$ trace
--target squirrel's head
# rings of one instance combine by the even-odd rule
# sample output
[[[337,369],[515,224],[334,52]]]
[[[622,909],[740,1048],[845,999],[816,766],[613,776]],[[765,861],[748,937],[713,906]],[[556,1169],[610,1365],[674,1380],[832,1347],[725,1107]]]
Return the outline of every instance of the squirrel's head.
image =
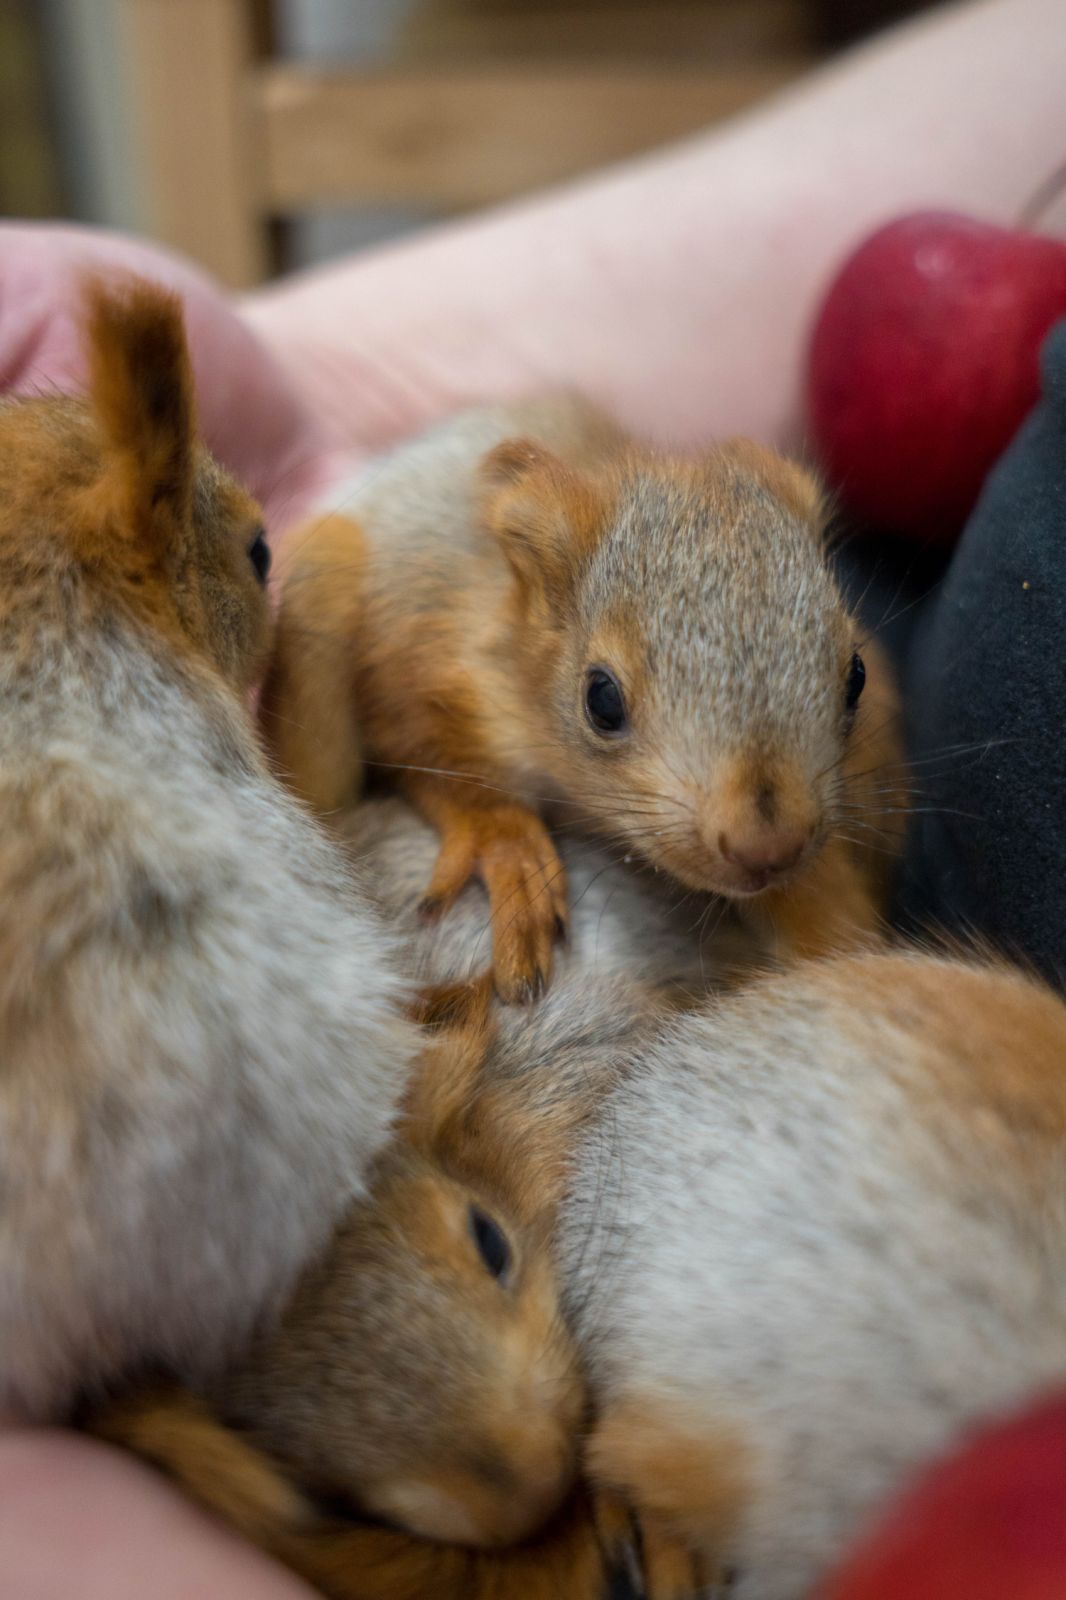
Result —
[[[389,1521],[425,1538],[473,1546],[507,1545],[534,1532],[562,1502],[574,1477],[586,1396],[571,1338],[562,1320],[546,1209],[512,1184],[505,1137],[479,1118],[471,1088],[495,1036],[487,1021],[490,983],[455,987],[473,998],[464,1015],[454,1014],[427,1053],[408,1095],[397,1137],[376,1163],[368,1196],[354,1205],[323,1257],[307,1271],[276,1331],[267,1334],[225,1383],[221,1406],[320,1499]]]
[[[560,756],[557,777],[568,796],[641,856],[691,887],[742,899],[783,881],[818,848],[832,827],[842,787],[842,763],[865,676],[852,621],[825,562],[820,494],[809,474],[768,449],[739,440],[698,460],[682,461],[635,450],[594,471],[576,471],[534,443],[517,439],[498,446],[484,461],[487,520],[513,567],[522,634],[540,656],[530,663]]]
[[[173,649],[208,660],[238,689],[249,685],[262,661],[270,628],[264,589],[269,557],[258,508],[197,441],[192,375],[179,298],[157,286],[134,280],[118,285],[91,281],[85,290],[89,389],[85,400],[46,396],[0,404],[0,479],[4,487],[4,514],[0,526],[0,564],[10,593],[49,590],[77,601],[79,614],[119,613],[167,641]]]

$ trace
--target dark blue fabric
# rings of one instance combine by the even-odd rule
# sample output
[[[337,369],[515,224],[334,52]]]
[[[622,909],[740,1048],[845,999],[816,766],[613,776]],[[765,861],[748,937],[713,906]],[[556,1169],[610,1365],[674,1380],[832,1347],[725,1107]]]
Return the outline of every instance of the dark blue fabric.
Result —
[[[1033,964],[1061,987],[1066,981],[1066,411],[1066,321],[1051,332],[1043,352],[1043,398],[987,481],[942,583],[923,609],[905,651],[904,683],[919,808],[913,820],[902,887],[902,908],[909,921],[979,933],[1009,955]]]

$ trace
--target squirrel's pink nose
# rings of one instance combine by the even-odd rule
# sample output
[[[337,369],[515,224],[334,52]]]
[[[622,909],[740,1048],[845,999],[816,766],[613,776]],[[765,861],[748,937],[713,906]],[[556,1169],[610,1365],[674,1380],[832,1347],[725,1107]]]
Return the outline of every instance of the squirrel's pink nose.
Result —
[[[718,846],[723,858],[764,885],[774,877],[787,871],[798,862],[810,837],[810,830],[789,829],[785,830],[761,830],[752,834],[737,833],[727,836],[724,832],[719,835]]]

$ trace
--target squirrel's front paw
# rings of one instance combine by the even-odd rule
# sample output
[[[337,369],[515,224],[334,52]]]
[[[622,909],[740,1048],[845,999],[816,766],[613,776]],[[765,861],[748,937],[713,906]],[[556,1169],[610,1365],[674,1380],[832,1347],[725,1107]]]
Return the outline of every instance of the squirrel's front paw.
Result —
[[[708,1573],[698,1555],[658,1518],[637,1513],[620,1497],[602,1491],[595,1497],[594,1516],[602,1550],[615,1578],[612,1595],[629,1600],[717,1600],[726,1590]]]
[[[433,915],[448,905],[474,875],[483,882],[489,895],[493,941],[493,970],[497,991],[504,1002],[528,1002],[544,991],[550,978],[554,943],[567,934],[568,910],[565,870],[542,820],[520,805],[480,806],[448,821],[432,881],[422,903],[424,913]]]

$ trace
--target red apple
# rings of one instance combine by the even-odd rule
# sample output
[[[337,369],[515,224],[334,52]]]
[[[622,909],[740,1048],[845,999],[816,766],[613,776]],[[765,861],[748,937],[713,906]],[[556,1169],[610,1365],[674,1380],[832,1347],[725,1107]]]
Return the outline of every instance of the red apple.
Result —
[[[1006,229],[951,213],[929,212],[905,216],[879,229],[849,258],[830,287],[814,331],[809,360],[809,416],[813,442],[828,482],[851,512],[879,526],[931,541],[949,541],[958,533],[990,469],[1038,397],[1038,353],[1048,329],[1066,313],[1066,243],[1029,232]]]
[[[1020,1417],[980,1433],[954,1457],[928,1474],[860,1547],[821,1596],[821,1600],[1066,1600],[1066,1398],[1045,1402]]]

